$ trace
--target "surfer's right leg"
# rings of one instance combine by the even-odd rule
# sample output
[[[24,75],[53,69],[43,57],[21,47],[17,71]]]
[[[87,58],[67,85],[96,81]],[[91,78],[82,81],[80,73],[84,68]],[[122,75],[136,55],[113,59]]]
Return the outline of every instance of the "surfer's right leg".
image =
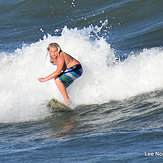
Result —
[[[65,100],[66,105],[67,104],[71,104],[71,102],[68,96],[66,88],[70,86],[73,82],[75,79],[79,78],[82,74],[82,66],[79,64],[65,70],[65,71],[58,75],[58,76],[55,80],[55,81],[57,85]]]
[[[55,82],[57,86],[64,98],[64,103],[67,105],[71,104],[71,101],[68,95],[65,85],[61,82],[59,78],[57,78],[56,77]]]

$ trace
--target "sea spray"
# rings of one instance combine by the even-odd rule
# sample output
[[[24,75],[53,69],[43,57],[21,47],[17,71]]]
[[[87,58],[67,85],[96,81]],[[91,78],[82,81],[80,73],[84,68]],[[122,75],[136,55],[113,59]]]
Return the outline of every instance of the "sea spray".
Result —
[[[49,64],[49,55],[46,59],[47,50],[46,49],[49,43],[56,42],[61,46],[62,50],[71,55],[81,62],[84,70],[83,75],[72,84],[68,89],[69,95],[75,106],[85,104],[98,104],[108,102],[111,100],[120,100],[140,94],[156,90],[162,88],[163,84],[163,65],[162,67],[163,59],[163,50],[158,48],[146,49],[142,51],[139,55],[134,55],[128,58],[123,62],[116,62],[114,51],[106,41],[101,37],[92,39],[91,32],[96,32],[95,28],[90,27],[79,30],[80,29],[69,29],[65,26],[60,36],[54,36],[48,35],[38,42],[23,46],[21,49],[18,49],[13,53],[1,53],[0,68],[0,122],[11,122],[35,120],[49,116],[49,114],[46,105],[53,96],[62,101],[63,98],[53,80],[48,81],[44,83],[40,83],[38,80],[39,77],[45,77],[56,70],[56,66]]]

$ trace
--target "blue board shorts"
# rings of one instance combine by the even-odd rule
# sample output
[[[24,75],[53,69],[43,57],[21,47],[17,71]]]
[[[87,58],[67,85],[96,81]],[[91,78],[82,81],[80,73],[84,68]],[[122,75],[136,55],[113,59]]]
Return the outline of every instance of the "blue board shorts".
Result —
[[[66,88],[72,84],[75,79],[79,78],[82,74],[83,70],[81,64],[77,64],[79,65],[76,65],[72,67],[67,69],[60,74],[59,73],[58,77],[63,84],[64,84]]]

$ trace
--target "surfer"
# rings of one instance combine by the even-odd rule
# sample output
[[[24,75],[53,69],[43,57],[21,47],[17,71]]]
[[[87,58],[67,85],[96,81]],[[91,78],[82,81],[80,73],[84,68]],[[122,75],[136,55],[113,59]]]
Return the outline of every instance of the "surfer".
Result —
[[[44,78],[41,78],[37,79],[41,82],[44,82],[50,80],[50,79],[54,79],[57,86],[64,98],[64,103],[67,105],[71,104],[71,101],[68,95],[66,88],[71,85],[73,81],[81,76],[83,70],[81,65],[79,61],[78,61],[74,58],[68,54],[62,51],[60,47],[57,43],[51,43],[47,48],[48,51],[50,55],[50,62],[55,65],[57,65],[57,68],[55,72]]]

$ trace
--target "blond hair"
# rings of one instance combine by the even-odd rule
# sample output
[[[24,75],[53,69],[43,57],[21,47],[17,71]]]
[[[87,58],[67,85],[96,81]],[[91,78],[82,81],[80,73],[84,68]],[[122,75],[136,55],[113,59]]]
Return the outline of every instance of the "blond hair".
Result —
[[[48,47],[47,48],[48,52],[51,47],[56,48],[58,49],[58,53],[62,52],[61,51],[61,50],[60,46],[56,43],[50,43]]]

